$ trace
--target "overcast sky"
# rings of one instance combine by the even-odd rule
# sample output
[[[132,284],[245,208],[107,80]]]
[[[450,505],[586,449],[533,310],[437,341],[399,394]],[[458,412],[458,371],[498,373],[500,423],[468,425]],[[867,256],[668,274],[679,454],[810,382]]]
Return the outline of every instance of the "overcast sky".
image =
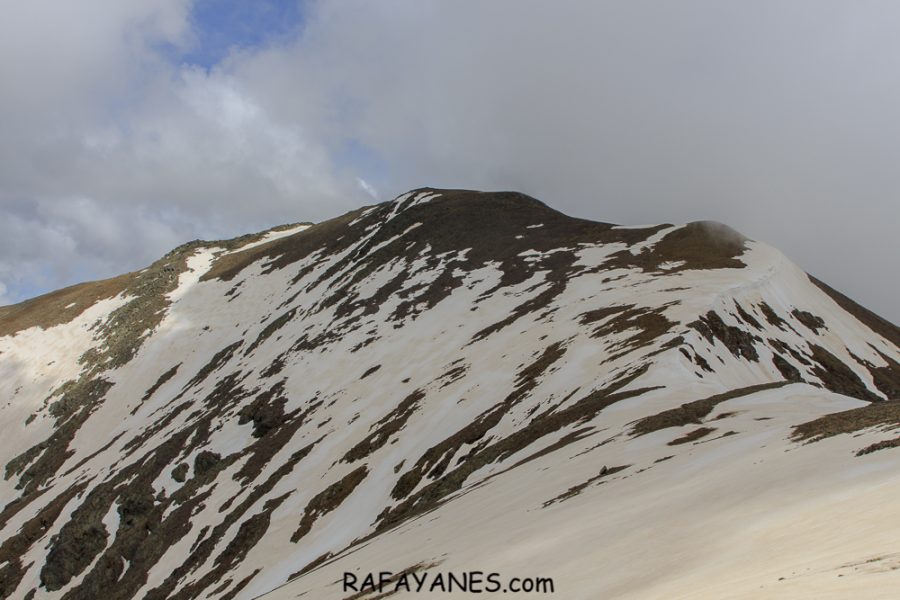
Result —
[[[900,192],[900,3],[890,0],[683,0],[559,1],[487,0],[327,2],[208,0],[32,0],[2,3],[0,36],[0,303],[14,302],[76,281],[106,277],[143,266],[188,239],[229,237],[286,222],[324,219],[420,186],[521,190],[571,215],[627,224],[715,219],[780,248],[803,268],[898,323]]]

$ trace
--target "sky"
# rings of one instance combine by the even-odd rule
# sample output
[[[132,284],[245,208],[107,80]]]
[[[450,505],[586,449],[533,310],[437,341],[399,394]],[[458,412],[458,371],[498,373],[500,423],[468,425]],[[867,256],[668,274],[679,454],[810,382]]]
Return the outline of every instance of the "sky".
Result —
[[[421,186],[523,191],[573,216],[626,225],[714,219],[779,248],[804,269],[896,323],[900,321],[898,259],[900,252],[900,4],[889,0],[621,0],[617,1],[447,0],[320,1],[308,0],[33,0],[4,4],[0,38],[0,304],[15,302],[59,287],[137,269],[187,240],[226,238],[288,222],[320,221]]]

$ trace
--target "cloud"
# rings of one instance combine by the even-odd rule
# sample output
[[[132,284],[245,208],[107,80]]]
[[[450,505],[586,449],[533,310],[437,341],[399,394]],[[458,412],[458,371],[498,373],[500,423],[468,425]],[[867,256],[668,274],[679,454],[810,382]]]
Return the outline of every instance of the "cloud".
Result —
[[[372,200],[362,181],[386,198],[422,185],[521,190],[573,215],[628,224],[714,219],[781,248],[806,269],[896,322],[900,284],[894,276],[900,206],[894,197],[900,188],[900,71],[895,65],[900,8],[881,2],[814,1],[737,3],[700,0],[681,2],[471,1],[303,2],[300,24],[248,45],[246,34],[205,54],[193,4],[186,0],[84,1],[48,21],[49,0],[18,6],[0,25],[0,74],[13,92],[0,96],[0,113],[10,125],[0,143],[0,236],[39,238],[28,250],[0,253],[0,275],[11,289],[41,287],[12,281],[72,282],[57,273],[109,275],[166,251],[165,243],[230,235],[283,222],[329,217]],[[199,55],[222,57],[217,63],[189,64]]]
[[[349,174],[336,168],[324,137],[311,137],[304,119],[278,120],[261,104],[252,81],[241,73],[242,65],[267,61],[235,46],[231,57],[212,69],[170,61],[172,47],[191,48],[190,3],[181,1],[116,3],[94,0],[79,4],[78,10],[63,7],[59,20],[40,19],[41,3],[18,6],[0,26],[2,76],[16,93],[0,96],[5,130],[0,145],[0,275],[8,289],[4,301],[15,300],[81,280],[109,276],[144,265],[177,244],[199,237],[217,239],[297,220],[325,218],[354,207],[368,197]],[[304,102],[303,94],[293,97],[295,116]],[[282,72],[269,71],[268,78],[282,77]],[[83,30],[70,26],[85,21]]]
[[[378,194],[375,188],[370,184],[362,178],[357,178],[358,183],[360,188],[366,192],[373,199],[378,200]]]
[[[523,190],[571,214],[607,221],[641,223],[714,219],[779,247],[806,269],[896,321],[900,280],[891,276],[900,248],[895,230],[900,218],[900,174],[892,160],[900,154],[900,72],[895,61],[900,44],[893,32],[900,23],[900,8],[880,2],[765,2],[743,3],[693,1],[677,3],[641,2],[473,2],[324,4],[295,53],[323,56],[337,80],[324,83],[348,98],[344,125],[367,146],[376,149],[390,167],[391,181],[380,188],[388,195],[421,185]]]

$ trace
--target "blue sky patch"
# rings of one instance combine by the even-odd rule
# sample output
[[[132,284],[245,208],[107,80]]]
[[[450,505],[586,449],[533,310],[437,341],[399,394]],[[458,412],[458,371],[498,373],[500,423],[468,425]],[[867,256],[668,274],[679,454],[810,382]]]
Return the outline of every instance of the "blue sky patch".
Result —
[[[307,0],[195,0],[191,15],[191,23],[197,42],[186,52],[174,57],[179,62],[197,65],[208,69],[216,65],[229,54],[232,48],[258,48],[296,35],[303,26]]]
[[[372,149],[355,139],[349,139],[344,141],[334,157],[338,165],[349,169],[376,189],[383,189],[387,183],[388,171],[387,165],[380,155]]]

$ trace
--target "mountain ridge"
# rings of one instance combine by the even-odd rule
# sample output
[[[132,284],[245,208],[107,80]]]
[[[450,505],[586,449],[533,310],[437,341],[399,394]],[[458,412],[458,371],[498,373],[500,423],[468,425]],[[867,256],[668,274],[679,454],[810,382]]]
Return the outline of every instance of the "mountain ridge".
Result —
[[[125,285],[121,280],[141,271],[137,271],[104,279],[79,283],[34,297],[15,304],[0,307],[0,323],[5,324],[0,330],[1,335],[9,335],[28,327],[36,325],[44,327],[59,323],[26,317],[21,324],[17,323],[18,312],[28,312],[33,305],[43,302],[48,303],[58,296],[65,298],[76,296],[85,288],[95,286],[100,289],[86,292],[87,297],[96,300],[111,297],[125,290]],[[220,247],[233,248],[239,253],[244,253],[251,249],[246,246],[256,243],[268,234],[281,232],[303,225],[318,229],[349,220],[378,205],[369,205],[319,223],[296,223],[277,226],[258,232],[221,240],[192,240],[169,251],[161,261],[169,257],[179,257],[187,251],[204,247]],[[811,280],[869,328],[897,344],[900,339],[900,327],[852,300],[826,283],[810,275]],[[551,208],[541,201],[520,192],[484,192],[462,189],[445,189],[425,187],[411,190],[397,198],[424,193],[458,193],[484,197],[511,196],[535,204],[572,222],[581,222],[613,228],[623,226],[567,216]],[[740,239],[749,239],[718,221],[702,220],[685,223],[684,227],[727,232],[726,236]],[[234,277],[227,266],[223,265],[204,274],[202,279],[207,280],[217,276]],[[78,316],[64,310],[60,302],[55,302],[53,307],[61,318]],[[628,229],[637,230],[671,226],[668,222],[654,226],[624,226]],[[262,257],[267,252],[277,252],[279,244],[266,243],[267,248],[260,251]],[[288,242],[287,238],[278,236],[268,242],[280,240],[282,244]],[[384,205],[395,203],[397,199],[380,204]],[[80,304],[77,308],[84,309],[86,304]],[[255,256],[248,261],[256,260]]]

